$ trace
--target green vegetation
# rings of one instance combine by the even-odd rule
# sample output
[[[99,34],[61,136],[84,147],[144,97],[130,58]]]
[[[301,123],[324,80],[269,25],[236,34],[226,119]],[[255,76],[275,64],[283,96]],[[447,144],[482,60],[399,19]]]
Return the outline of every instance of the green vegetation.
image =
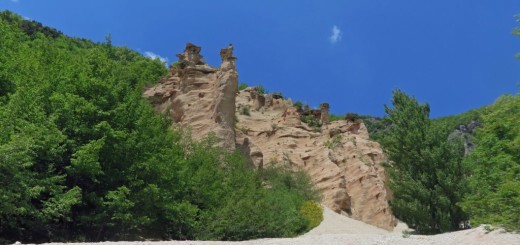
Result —
[[[343,115],[329,114],[329,122],[337,121],[341,120],[345,120],[345,116]]]
[[[431,121],[435,124],[442,125],[452,130],[456,128],[460,125],[467,125],[471,123],[473,121],[478,121],[481,119],[481,115],[484,109],[485,108],[481,108],[477,109],[471,110],[470,111],[456,115],[438,118]]]
[[[159,60],[151,60],[130,49],[111,46],[110,37],[104,44],[68,37],[55,30],[5,11],[0,14],[0,244],[8,244],[18,240],[24,242],[127,240],[158,239],[214,239],[237,240],[261,237],[293,236],[309,229],[311,224],[300,211],[306,201],[316,199],[308,178],[301,173],[269,170],[258,172],[247,168],[243,157],[237,153],[228,153],[216,147],[212,136],[201,142],[192,142],[183,132],[171,130],[171,123],[167,116],[155,114],[149,103],[142,98],[142,89],[167,74],[167,70]]]
[[[180,64],[178,61],[176,61],[170,64],[170,68],[178,67]]]
[[[263,85],[260,85],[256,86],[256,89],[259,94],[265,94],[268,92],[264,89]]]
[[[298,111],[302,111],[303,109],[303,103],[301,101],[297,101],[293,104],[296,108],[297,106]]]
[[[251,116],[250,115],[250,108],[246,106],[244,107],[242,107],[239,112],[241,115]]]
[[[328,140],[324,142],[324,147],[325,145],[328,149],[332,149],[337,147],[341,144],[342,136],[341,134],[337,134]]]
[[[247,84],[242,82],[242,83],[239,84],[238,89],[240,91],[245,89],[249,86]]]
[[[359,116],[357,113],[347,113],[345,116],[345,120],[353,122],[357,122],[361,120],[360,114]]]
[[[312,114],[306,114],[308,115],[303,115],[300,117],[301,121],[305,123],[312,128],[319,128],[321,127],[321,123],[319,119],[317,118]]]
[[[370,138],[370,139],[375,141],[380,142],[385,135],[387,131],[390,127],[391,126],[391,122],[386,118],[373,117],[371,116],[363,115],[361,117],[364,123],[367,128]]]
[[[503,226],[509,229],[520,230],[520,214],[519,210],[520,202],[520,96],[505,95],[501,97],[492,105],[485,108],[482,114],[483,127],[476,133],[477,146],[465,161],[471,172],[469,179],[470,192],[461,204],[462,208],[471,215],[472,224],[491,224]]]
[[[314,201],[306,201],[302,206],[300,209],[300,214],[307,220],[309,224],[309,228],[311,229],[318,226],[323,220],[323,210],[320,205],[320,204]]]
[[[465,214],[456,204],[462,200],[463,194],[467,191],[465,177],[466,171],[462,163],[463,151],[462,143],[458,141],[449,141],[447,135],[451,132],[444,127],[439,127],[431,123],[429,116],[429,104],[421,105],[415,99],[398,90],[394,92],[392,100],[393,108],[385,106],[386,114],[392,125],[388,130],[382,141],[383,146],[393,164],[386,168],[390,176],[390,187],[394,193],[390,204],[395,215],[419,233],[428,234],[439,233],[458,229],[458,224],[467,218]]]

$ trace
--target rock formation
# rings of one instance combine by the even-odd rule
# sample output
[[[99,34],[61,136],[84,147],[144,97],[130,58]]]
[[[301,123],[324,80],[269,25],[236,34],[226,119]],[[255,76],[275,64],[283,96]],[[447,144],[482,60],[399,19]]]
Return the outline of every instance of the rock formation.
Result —
[[[232,47],[222,49],[220,53],[222,60],[220,68],[212,68],[205,62],[200,54],[201,48],[188,42],[183,53],[177,55],[179,61],[170,70],[170,76],[156,86],[146,90],[144,96],[148,98],[158,112],[165,112],[169,114],[174,122],[191,127],[192,137],[197,140],[202,138],[213,132],[219,140],[220,145],[229,149],[235,149],[235,117],[235,98],[238,86],[238,74],[235,67],[235,59]]]
[[[188,43],[184,52],[178,55],[180,61],[170,69],[170,76],[156,86],[145,91],[145,96],[149,98],[157,111],[169,113],[176,124],[191,126],[193,139],[200,139],[213,131],[221,141],[221,146],[231,149],[237,148],[247,155],[251,166],[261,168],[270,164],[286,164],[295,169],[300,168],[307,171],[323,196],[322,203],[335,211],[390,231],[396,225],[396,221],[389,208],[387,200],[389,195],[385,184],[386,176],[382,164],[386,159],[379,144],[369,140],[367,129],[362,122],[337,121],[329,122],[329,106],[326,102],[320,105],[320,109],[303,111],[292,104],[291,100],[286,100],[279,94],[261,94],[258,89],[250,87],[237,92],[237,75],[232,47],[221,50],[222,63],[219,69],[207,66],[200,54],[200,47]],[[301,120],[302,115],[311,118],[317,123],[321,123],[321,127],[311,127]],[[235,126],[235,118],[239,119]]]
[[[237,99],[237,146],[250,154],[253,164],[258,167],[276,163],[303,169],[309,174],[323,196],[322,203],[333,210],[384,229],[391,230],[396,224],[396,220],[392,214],[387,202],[388,196],[386,185],[386,176],[382,163],[387,160],[379,144],[369,140],[368,131],[362,122],[351,122],[343,120],[328,123],[328,104],[322,103],[319,110],[311,110],[305,113],[315,116],[316,120],[323,123],[321,128],[313,128],[302,122],[300,113],[290,100],[276,99],[271,106],[266,104],[262,107],[258,107],[258,98],[263,97],[253,88],[248,88],[239,92]],[[250,108],[249,115],[240,113],[240,108]]]
[[[465,150],[465,156],[469,155],[474,149],[475,147],[474,136],[475,138],[477,128],[481,127],[481,122],[478,120],[473,120],[466,125],[460,125],[455,129],[453,131],[449,136],[449,140],[453,140],[458,139],[462,140]]]

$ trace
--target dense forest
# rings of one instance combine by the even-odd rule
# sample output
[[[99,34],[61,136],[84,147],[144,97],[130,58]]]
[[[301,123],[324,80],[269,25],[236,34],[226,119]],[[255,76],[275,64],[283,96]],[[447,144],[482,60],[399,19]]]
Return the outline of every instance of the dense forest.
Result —
[[[302,172],[293,173],[282,167],[254,171],[247,167],[242,155],[216,148],[211,136],[201,142],[192,142],[187,131],[171,129],[171,122],[163,115],[156,115],[149,104],[141,96],[144,86],[156,82],[168,73],[164,63],[144,57],[128,48],[112,46],[109,36],[104,43],[95,43],[88,40],[68,37],[56,30],[22,18],[8,11],[0,12],[0,243],[62,241],[92,241],[126,239],[203,239],[238,240],[262,237],[294,236],[310,229],[321,220],[321,208],[315,203],[320,198],[312,188],[309,177]]]

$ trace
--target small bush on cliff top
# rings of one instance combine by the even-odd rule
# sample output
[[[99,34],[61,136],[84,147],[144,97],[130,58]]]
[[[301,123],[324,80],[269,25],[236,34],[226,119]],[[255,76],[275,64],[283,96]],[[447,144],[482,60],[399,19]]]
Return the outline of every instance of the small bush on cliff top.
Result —
[[[345,116],[345,120],[353,122],[357,122],[361,120],[360,114],[359,116],[357,113],[347,113]]]
[[[249,86],[245,83],[240,83],[238,87],[239,92],[241,90],[247,89],[246,88]]]
[[[267,93],[267,92],[263,86],[264,85],[258,85],[257,87],[256,85],[256,89],[259,94],[263,94]]]

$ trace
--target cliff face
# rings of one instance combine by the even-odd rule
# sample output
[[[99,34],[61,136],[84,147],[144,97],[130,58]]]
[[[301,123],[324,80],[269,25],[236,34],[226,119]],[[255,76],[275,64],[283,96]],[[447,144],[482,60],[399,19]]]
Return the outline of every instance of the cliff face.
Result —
[[[328,123],[328,104],[321,104],[320,109],[312,113],[322,124],[321,128],[311,128],[300,120],[300,113],[290,100],[260,94],[253,88],[248,88],[239,92],[237,99],[237,145],[240,149],[251,157],[251,163],[258,167],[276,163],[288,164],[294,168],[301,168],[307,171],[323,196],[322,203],[337,212],[342,212],[351,217],[387,230],[392,230],[397,223],[387,203],[388,193],[386,186],[386,175],[382,164],[386,159],[379,144],[369,140],[368,132],[362,122],[336,121]]]
[[[220,146],[229,149],[234,149],[235,145],[234,115],[235,111],[235,98],[237,91],[238,74],[235,67],[235,59],[232,47],[222,49],[220,53],[222,60],[220,68],[210,67],[202,58],[200,54],[201,48],[188,42],[183,53],[177,55],[179,62],[170,69],[170,75],[167,79],[162,81],[156,86],[146,90],[144,96],[148,98],[158,112],[167,112],[175,123],[190,127],[194,139],[198,140],[213,132],[219,140]]]
[[[250,165],[259,168],[271,164],[287,164],[294,168],[302,168],[309,174],[323,196],[322,203],[335,211],[384,229],[391,230],[396,225],[396,221],[389,208],[387,200],[389,195],[385,184],[386,176],[382,164],[386,159],[379,144],[369,140],[368,133],[362,122],[337,121],[329,123],[328,116],[328,104],[322,104],[319,110],[311,111],[309,115],[322,124],[321,128],[312,128],[301,121],[301,113],[309,113],[300,111],[291,102],[278,95],[260,94],[254,87],[237,92],[237,74],[231,48],[221,50],[222,63],[220,68],[212,68],[202,61],[199,47],[188,43],[184,53],[178,55],[179,63],[170,70],[170,77],[156,86],[145,91],[145,96],[149,98],[157,111],[168,112],[175,123],[191,126],[194,139],[200,139],[213,131],[221,141],[221,146],[231,149],[237,148],[249,156]],[[239,121],[234,126],[235,116]]]

